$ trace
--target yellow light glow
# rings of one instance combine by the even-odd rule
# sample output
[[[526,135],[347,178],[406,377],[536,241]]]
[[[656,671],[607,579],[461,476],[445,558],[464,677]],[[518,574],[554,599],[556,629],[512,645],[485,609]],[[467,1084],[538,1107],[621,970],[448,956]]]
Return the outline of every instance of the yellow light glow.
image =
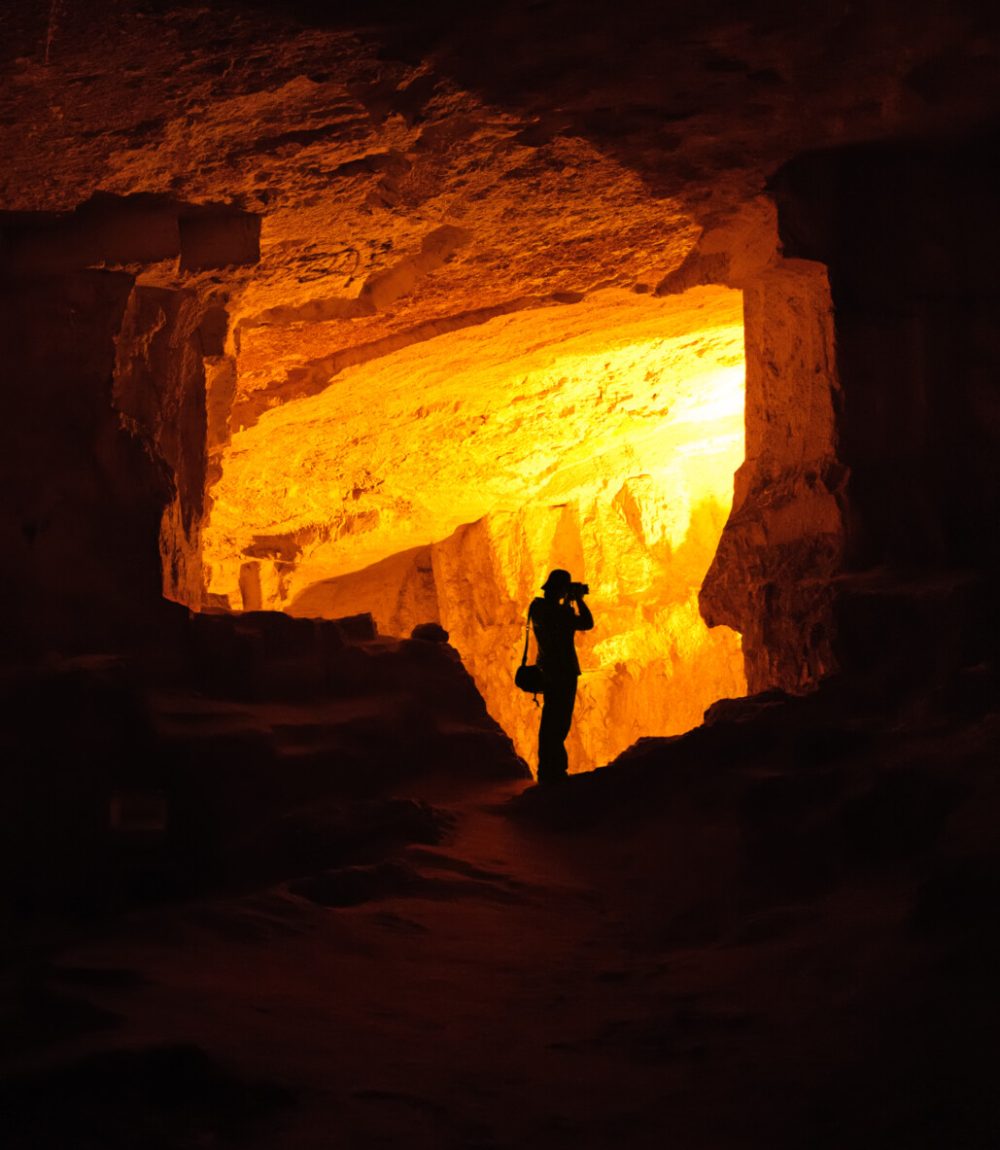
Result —
[[[494,714],[532,764],[538,711],[511,686],[524,613],[550,567],[563,566],[590,584],[597,628],[578,642],[584,672],[570,748],[572,770],[607,762],[641,735],[678,733],[695,725],[714,698],[745,693],[739,636],[722,627],[709,632],[697,611],[697,593],[714,553],[732,498],[733,474],[743,459],[743,344],[740,294],[722,288],[702,288],[665,300],[615,290],[599,293],[579,304],[505,316],[346,370],[319,395],[267,412],[256,426],[235,435],[224,459],[203,544],[213,592],[240,608],[240,568],[254,563],[263,607],[331,616],[371,610],[383,633],[406,634],[416,623],[436,619],[446,627]]]

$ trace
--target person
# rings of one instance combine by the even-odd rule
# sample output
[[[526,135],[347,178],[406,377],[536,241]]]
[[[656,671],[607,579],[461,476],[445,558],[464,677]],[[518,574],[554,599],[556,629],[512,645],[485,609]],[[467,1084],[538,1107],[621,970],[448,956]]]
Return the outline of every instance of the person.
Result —
[[[593,629],[593,615],[583,599],[590,589],[584,584],[574,583],[568,570],[556,569],[551,571],[543,587],[544,597],[534,599],[528,612],[538,647],[537,663],[542,668],[544,679],[543,706],[539,730],[538,783],[544,785],[565,779],[568,769],[568,759],[564,743],[571,726],[580,667],[575,648],[575,632]]]

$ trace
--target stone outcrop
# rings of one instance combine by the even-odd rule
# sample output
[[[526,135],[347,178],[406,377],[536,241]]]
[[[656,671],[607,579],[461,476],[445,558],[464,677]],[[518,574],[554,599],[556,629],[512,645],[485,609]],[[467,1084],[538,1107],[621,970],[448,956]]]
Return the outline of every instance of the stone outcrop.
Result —
[[[163,470],[165,482],[173,487],[174,495],[164,514],[160,542],[165,596],[200,607],[202,582],[199,536],[205,500],[206,468],[206,386],[200,331],[204,309],[195,292],[175,292],[161,288],[137,286],[132,292],[117,339],[117,353],[112,400],[124,425],[145,447],[148,454]]]
[[[527,768],[492,718],[455,652],[446,643],[378,638],[370,615],[318,622],[270,612],[178,618],[176,656],[169,665],[123,656],[58,659],[28,675],[0,684],[6,799],[0,818],[0,913],[13,906],[107,909],[135,897],[156,898],[293,875],[312,863],[337,864],[369,844],[425,836],[434,830],[433,810],[425,804],[387,797],[445,776],[463,787],[528,777]]]
[[[996,490],[989,268],[993,266],[991,122],[998,96],[996,30],[991,18],[921,2],[812,11],[751,4],[734,24],[715,10],[515,4],[476,14],[453,7],[445,21],[377,4],[362,32],[349,14],[234,7],[221,27],[213,7],[164,10],[121,0],[109,21],[100,4],[46,14],[24,2],[8,6],[0,103],[0,236],[10,392],[35,379],[33,398],[14,397],[5,574],[27,647],[85,643],[84,602],[112,612],[122,633],[147,612],[157,553],[167,594],[207,611],[277,607],[412,549],[440,547],[459,528],[526,507],[525,491],[505,502],[466,462],[470,443],[515,473],[547,507],[571,503],[582,520],[603,499],[637,539],[656,496],[635,486],[656,468],[619,455],[606,492],[578,492],[554,462],[586,436],[562,379],[606,378],[604,351],[622,351],[627,312],[660,323],[691,293],[743,292],[747,351],[746,455],[721,549],[700,599],[706,618],[741,630],[750,688],[806,689],[838,667],[854,668],[880,610],[899,611],[898,634],[919,635],[933,617],[962,619],[957,655],[934,645],[944,663],[984,654],[995,551]],[[371,597],[403,627],[449,612],[425,567],[398,560]],[[432,469],[452,498],[447,516],[427,511],[423,478],[391,441],[398,416],[425,432],[414,455],[445,432],[460,446]],[[428,366],[485,360],[497,331],[506,332],[503,419],[473,399],[490,390],[474,372],[447,391]],[[495,431],[521,435],[518,419],[549,385],[558,420],[543,433],[553,451],[507,456]],[[586,342],[587,371],[533,374],[566,332]],[[585,397],[614,421],[639,392],[612,366],[617,392]],[[337,439],[342,400],[375,429]],[[282,466],[270,477],[251,474],[265,444]],[[43,472],[49,458],[66,460],[67,484]],[[329,448],[305,451],[308,430],[330,438]],[[62,399],[90,407],[74,426]],[[383,472],[396,469],[400,490],[385,489]],[[913,638],[907,659],[928,655]]]
[[[502,318],[357,366],[315,398],[286,403],[251,428],[235,432],[223,454],[203,549],[215,603],[235,610],[268,607],[327,618],[370,610],[384,633],[403,636],[419,623],[439,622],[448,630],[489,705],[526,759],[534,761],[538,711],[511,687],[525,613],[550,567],[564,566],[591,584],[599,631],[581,641],[585,667],[572,750],[576,770],[607,762],[643,734],[674,734],[696,725],[714,698],[745,691],[739,640],[727,627],[709,633],[698,614],[697,590],[713,555],[729,502],[742,442],[742,341],[739,292],[703,286],[670,298],[605,291],[590,299]]]
[[[971,0],[852,3],[509,0],[497,5],[366,0],[7,0],[0,12],[0,565],[4,642],[0,655],[0,908],[4,951],[1,1110],[7,1139],[35,1147],[249,1145],[443,1146],[984,1147],[1000,1145],[994,1062],[1000,946],[997,761],[1000,378],[996,133],[1000,94],[1000,8]],[[552,790],[534,787],[497,717],[529,758],[538,712],[510,688],[527,604],[552,565],[588,580],[600,628],[580,642],[585,672],[571,751],[576,767],[615,761]],[[746,415],[716,390],[720,375],[741,379],[745,343]],[[696,459],[714,474],[708,490],[685,470]]]
[[[24,621],[40,643],[63,650],[121,644],[123,635],[135,640],[168,616],[150,582],[154,567],[163,594],[196,607],[202,603],[200,530],[206,506],[207,449],[227,438],[231,392],[225,389],[227,313],[218,291],[208,285],[136,282],[156,266],[206,270],[254,262],[258,257],[259,217],[225,205],[190,205],[165,195],[95,195],[71,213],[4,213],[0,218],[0,287],[6,299],[3,340],[9,371],[19,379],[21,413],[10,427],[14,439],[7,454],[15,509],[7,524],[24,542],[10,544],[10,580],[21,602],[49,620]],[[158,560],[149,554],[150,523],[159,522]],[[99,635],[101,614],[108,611],[108,636]],[[206,368],[212,383],[212,404],[206,404]]]
[[[394,556],[362,571],[316,583],[292,602],[291,612],[328,617],[367,606],[374,613],[381,631],[402,635],[415,623],[437,622],[446,629],[493,715],[511,736],[521,757],[534,764],[539,712],[530,698],[513,688],[513,673],[522,656],[526,609],[551,567],[562,566],[585,572],[593,585],[591,599],[598,625],[595,632],[577,637],[582,667],[576,721],[568,743],[573,771],[586,770],[610,761],[644,734],[673,735],[697,726],[712,701],[746,692],[739,636],[725,626],[708,631],[698,612],[697,591],[716,548],[726,507],[710,497],[686,509],[684,533],[672,543],[664,527],[669,502],[680,495],[680,483],[663,488],[648,476],[636,476],[592,501],[489,515],[430,546]],[[536,656],[532,639],[528,657]]]
[[[747,456],[736,476],[733,509],[699,599],[709,625],[724,623],[743,634],[748,686],[751,692],[778,686],[792,690],[806,689],[837,668],[833,653],[833,579],[841,572],[843,545],[843,499],[846,470],[838,455],[837,422],[839,390],[834,350],[833,318],[825,267],[803,261],[781,260],[749,280],[744,290],[747,358],[746,394]]]
[[[992,136],[955,144],[873,146],[806,155],[779,173],[774,190],[786,254],[822,261],[828,267],[836,325],[836,359],[841,391],[835,409],[839,458],[848,471],[841,495],[845,508],[844,577],[836,583],[836,658],[853,675],[875,674],[880,689],[911,690],[919,682],[941,684],[963,669],[995,661],[997,626],[995,587],[1000,551],[995,525],[1000,519],[996,461],[1000,444],[996,385],[1000,353],[994,321],[996,294],[993,270],[1000,256],[1000,242],[991,207],[998,189]]]
[[[227,595],[237,608],[237,572],[245,558],[274,559],[282,569],[262,572],[266,603],[280,607],[314,582],[370,566],[399,551],[429,544],[497,509],[512,510],[529,503],[553,506],[642,474],[685,473],[677,505],[685,509],[702,470],[705,484],[726,500],[740,455],[742,366],[741,296],[727,289],[702,287],[669,299],[607,289],[589,299],[506,316],[399,350],[346,371],[319,395],[282,404],[250,428],[234,432],[219,461],[223,475],[211,490],[213,504],[203,543],[209,592]],[[684,530],[680,521],[669,526],[669,535]]]
[[[119,195],[98,191],[70,212],[0,212],[0,253],[6,274],[18,275],[62,272],[95,265],[141,266],[176,260],[179,272],[203,271],[258,263],[261,217],[228,204],[188,204],[165,194],[138,193]]]
[[[155,627],[162,614],[160,559],[158,541],[161,514],[172,495],[170,475],[122,425],[112,399],[117,340],[132,298],[133,277],[119,272],[81,271],[24,280],[0,280],[0,310],[8,416],[3,422],[0,456],[5,506],[2,529],[4,599],[9,605],[7,655],[36,656],[47,650],[113,650]]]

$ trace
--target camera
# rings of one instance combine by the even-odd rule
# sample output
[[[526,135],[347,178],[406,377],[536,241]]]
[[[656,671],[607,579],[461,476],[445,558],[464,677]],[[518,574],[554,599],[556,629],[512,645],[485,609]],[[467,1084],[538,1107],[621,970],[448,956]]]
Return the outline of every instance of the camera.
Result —
[[[570,582],[567,592],[567,597],[574,599],[578,599],[590,593],[589,585],[584,583]]]

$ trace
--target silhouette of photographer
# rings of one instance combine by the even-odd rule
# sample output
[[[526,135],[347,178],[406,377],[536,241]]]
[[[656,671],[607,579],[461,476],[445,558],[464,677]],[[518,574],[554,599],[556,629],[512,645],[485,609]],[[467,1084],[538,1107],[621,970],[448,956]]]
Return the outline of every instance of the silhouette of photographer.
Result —
[[[590,592],[587,585],[573,582],[568,570],[554,569],[543,586],[544,597],[534,599],[528,612],[538,647],[537,662],[544,675],[543,705],[539,733],[538,783],[547,785],[565,778],[568,770],[568,760],[564,743],[571,726],[580,667],[575,648],[575,632],[593,629],[593,616],[583,597]]]

